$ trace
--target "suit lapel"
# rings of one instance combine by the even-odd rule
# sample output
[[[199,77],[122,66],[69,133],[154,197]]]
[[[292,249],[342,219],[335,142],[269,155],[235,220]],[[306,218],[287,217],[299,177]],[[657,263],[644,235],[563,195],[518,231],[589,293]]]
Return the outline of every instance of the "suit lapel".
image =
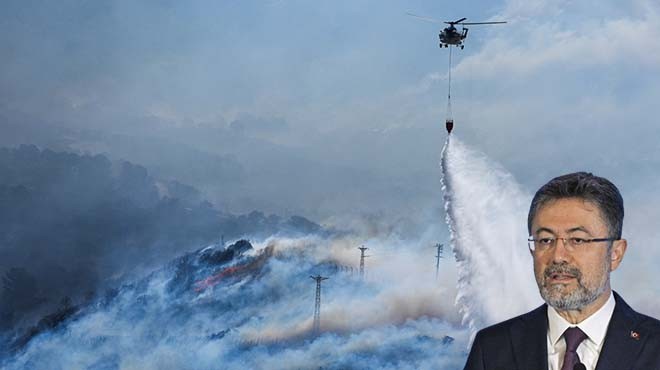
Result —
[[[513,351],[518,370],[548,370],[547,357],[547,306],[543,305],[538,308],[523,316],[511,326],[511,336]]]
[[[645,341],[648,336],[644,332],[638,331],[637,326],[639,319],[638,314],[614,291],[616,303],[615,309],[612,315],[605,339],[596,368],[596,370],[617,370],[630,368],[636,358],[643,347]]]

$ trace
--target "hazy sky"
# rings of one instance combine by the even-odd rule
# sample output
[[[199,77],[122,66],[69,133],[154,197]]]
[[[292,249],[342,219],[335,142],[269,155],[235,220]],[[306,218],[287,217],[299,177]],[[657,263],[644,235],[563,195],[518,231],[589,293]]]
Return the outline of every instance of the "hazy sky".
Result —
[[[466,16],[469,21],[508,20],[508,25],[471,27],[465,50],[454,50],[453,101],[456,136],[506,167],[530,191],[557,174],[583,168],[608,177],[620,185],[628,202],[647,205],[660,203],[654,191],[660,183],[660,149],[657,116],[660,88],[660,6],[655,0],[619,1],[575,1],[515,0],[495,2],[405,1],[102,1],[71,0],[54,2],[6,1],[0,19],[0,142],[6,146],[31,141],[43,146],[105,153],[146,165],[155,175],[178,178],[202,189],[218,206],[237,212],[259,209],[279,213],[300,213],[320,221],[338,222],[344,215],[368,213],[423,221],[441,214],[438,161],[445,132],[447,49],[437,48],[437,32],[442,26],[406,16],[406,11],[446,21]]]

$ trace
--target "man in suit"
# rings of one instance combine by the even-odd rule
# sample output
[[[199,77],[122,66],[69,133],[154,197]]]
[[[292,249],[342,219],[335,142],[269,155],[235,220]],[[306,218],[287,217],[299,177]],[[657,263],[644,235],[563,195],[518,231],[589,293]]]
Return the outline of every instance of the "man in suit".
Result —
[[[584,172],[577,172],[554,178],[538,190],[532,201],[528,217],[529,248],[533,258],[535,276],[540,293],[546,304],[528,313],[484,329],[477,333],[464,370],[660,370],[660,321],[634,311],[610,286],[610,273],[620,265],[627,247],[627,241],[621,238],[624,211],[622,198],[617,188],[609,180]]]

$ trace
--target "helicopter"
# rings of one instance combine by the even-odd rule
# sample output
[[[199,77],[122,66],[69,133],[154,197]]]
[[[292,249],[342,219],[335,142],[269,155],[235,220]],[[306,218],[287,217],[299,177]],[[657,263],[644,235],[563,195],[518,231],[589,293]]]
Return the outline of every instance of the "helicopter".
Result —
[[[464,22],[467,18],[462,18],[455,21],[439,21],[431,18],[423,17],[411,13],[407,13],[408,15],[435,23],[444,23],[450,25],[445,28],[439,33],[440,47],[449,47],[451,44],[464,49],[464,45],[463,40],[466,39],[469,29],[464,26],[469,25],[503,24],[507,21],[485,22]],[[459,32],[455,25],[461,25],[463,29]]]

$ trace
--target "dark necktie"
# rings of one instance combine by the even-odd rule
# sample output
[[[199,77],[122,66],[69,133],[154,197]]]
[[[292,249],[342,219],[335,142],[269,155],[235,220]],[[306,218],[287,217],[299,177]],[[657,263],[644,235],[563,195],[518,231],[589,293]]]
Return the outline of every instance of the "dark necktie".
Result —
[[[566,350],[563,363],[561,370],[573,370],[575,365],[580,362],[579,356],[576,352],[577,348],[583,340],[587,338],[587,336],[582,330],[577,327],[572,327],[565,330],[563,335],[566,343]]]

